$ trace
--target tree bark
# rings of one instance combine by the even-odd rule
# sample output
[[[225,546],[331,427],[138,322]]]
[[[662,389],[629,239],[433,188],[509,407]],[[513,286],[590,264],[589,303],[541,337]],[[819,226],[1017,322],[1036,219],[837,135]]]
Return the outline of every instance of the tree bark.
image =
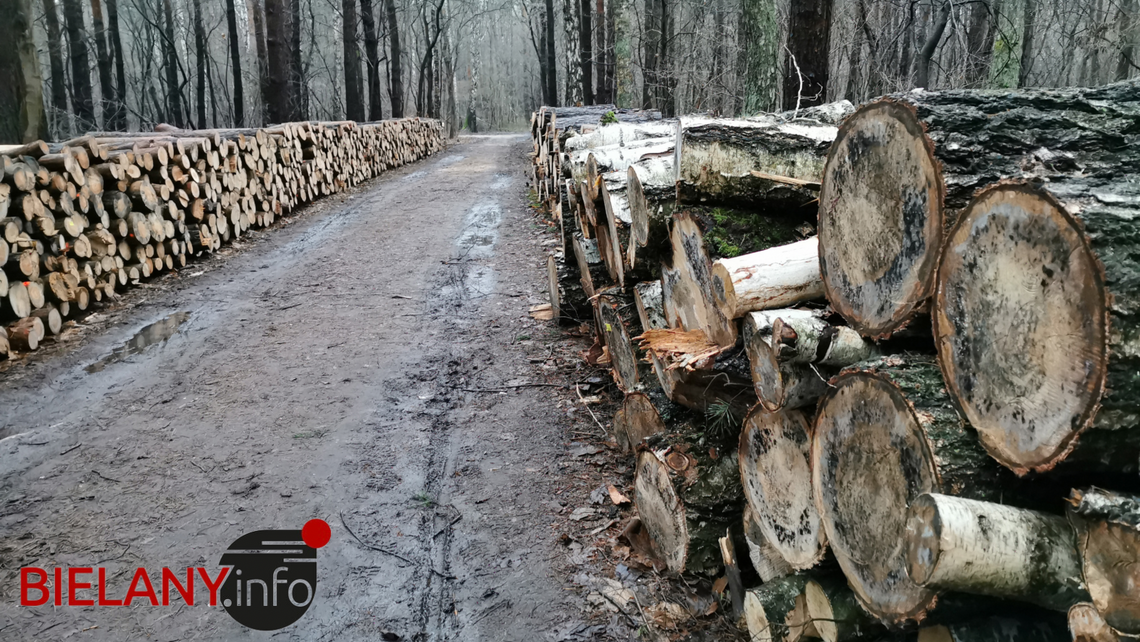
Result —
[[[366,58],[368,67],[367,79],[368,101],[368,119],[374,121],[383,119],[383,114],[380,90],[379,57],[379,43],[373,11],[372,0],[360,0],[361,15],[363,26]]]
[[[784,71],[783,96],[783,109],[788,110],[797,109],[827,102],[829,71],[829,48],[832,11],[832,0],[804,0],[792,4],[789,13],[788,34],[789,52]]]
[[[928,37],[922,48],[919,52],[919,56],[916,62],[915,85],[919,88],[930,88],[930,65],[948,23],[952,9],[952,4],[949,0],[945,0],[939,12],[938,16]]]
[[[291,12],[290,74],[291,92],[294,102],[293,119],[299,121],[307,120],[309,116],[308,101],[308,89],[304,73],[301,49],[300,6],[300,0],[291,0],[290,4]]]
[[[1024,88],[1030,86],[1030,78],[1036,51],[1036,12],[1038,0],[1025,0],[1023,17],[1022,46],[1018,79],[1018,88]]]
[[[741,95],[741,112],[744,117],[766,112],[776,111],[780,87],[779,60],[779,29],[776,3],[772,0],[744,0],[741,14],[740,37],[741,45],[739,62]]]
[[[229,40],[230,61],[233,69],[233,115],[235,127],[245,127],[244,110],[244,101],[241,71],[241,64],[239,42],[240,37],[237,27],[235,4],[235,0],[226,0],[227,23]],[[255,39],[260,43],[258,31],[256,27],[259,21],[255,19],[255,28],[254,33]],[[264,58],[259,55],[259,61]]]
[[[908,575],[918,584],[931,589],[957,591],[1029,602],[1049,609],[1066,611],[1077,602],[1089,600],[1088,593],[1080,578],[1081,566],[1074,530],[1063,517],[991,503],[932,493],[921,495],[910,503],[906,525]]]
[[[402,51],[400,43],[399,27],[396,9],[395,0],[384,0],[389,33],[391,68],[390,66],[390,94],[393,118],[402,118],[404,114],[403,108],[404,104],[404,92],[402,78],[402,66],[401,57]],[[473,82],[472,87],[473,92],[475,86]],[[471,131],[475,131],[473,124]]]
[[[82,132],[94,129],[95,122],[87,47],[87,41],[82,9],[79,0],[63,0],[69,54],[71,65],[72,103],[76,121],[76,128]]]
[[[266,103],[267,120],[271,123],[281,123],[291,120],[293,100],[290,82],[290,71],[291,67],[289,13],[285,4],[286,0],[265,0],[265,14],[267,65],[268,77]]]
[[[796,574],[778,578],[747,592],[745,599],[745,620],[749,635],[749,640],[759,642],[773,642],[785,640],[790,632],[786,622],[787,616],[796,606],[796,598],[803,594],[808,577],[802,574]]]
[[[360,94],[361,81],[360,74],[360,64],[356,39],[357,28],[356,9],[356,0],[342,0],[342,40],[343,46],[346,116],[348,120],[361,121],[365,119],[364,97]]]
[[[557,107],[558,103],[557,65],[555,36],[555,17],[553,0],[545,0],[545,38],[546,48],[544,52],[544,64],[547,70],[547,87],[546,91],[549,98],[546,104]]]
[[[822,574],[809,579],[804,588],[804,601],[808,617],[822,640],[826,642],[852,642],[879,638],[884,634],[883,626],[863,609],[843,576],[826,575]]]

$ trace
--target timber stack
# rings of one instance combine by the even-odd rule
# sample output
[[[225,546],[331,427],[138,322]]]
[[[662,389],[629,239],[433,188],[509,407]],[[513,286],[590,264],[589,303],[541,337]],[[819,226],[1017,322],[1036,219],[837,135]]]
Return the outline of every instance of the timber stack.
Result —
[[[212,252],[253,228],[264,228],[308,202],[346,189],[383,172],[429,155],[443,148],[443,130],[440,121],[414,118],[361,123],[349,121],[287,123],[266,128],[190,130],[158,125],[153,132],[92,132],[67,142],[0,146],[0,320],[8,329],[0,335],[0,358],[12,351],[35,350],[45,336],[60,332],[63,319],[81,314],[94,303],[115,297],[117,291],[166,271],[177,270],[204,253]]]
[[[886,96],[855,109],[843,103],[739,120],[684,117],[675,121],[619,123],[560,134],[552,121],[535,132],[536,179],[556,178],[548,209],[562,241],[548,259],[551,301],[559,321],[594,326],[590,362],[609,367],[625,400],[612,422],[614,440],[635,462],[636,540],[664,567],[678,573],[728,577],[740,624],[759,640],[1127,640],[1140,636],[1140,330],[1140,82],[1086,89],[914,92]]]

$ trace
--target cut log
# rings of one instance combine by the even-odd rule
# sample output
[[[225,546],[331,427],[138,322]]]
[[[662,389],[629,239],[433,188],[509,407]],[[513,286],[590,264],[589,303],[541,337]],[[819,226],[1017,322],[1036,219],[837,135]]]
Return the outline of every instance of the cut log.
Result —
[[[1131,636],[1125,636],[1108,625],[1092,603],[1079,603],[1070,608],[1068,615],[1068,622],[1073,642],[1119,642],[1138,639]]]
[[[604,286],[608,281],[598,248],[597,242],[592,239],[586,239],[580,232],[574,234],[573,249],[578,268],[582,289],[588,298],[592,298],[600,288]]]
[[[663,305],[667,322],[672,327],[687,330],[701,330],[714,342],[723,346],[732,346],[736,341],[737,333],[735,324],[721,312],[714,302],[713,291],[712,267],[704,247],[703,235],[697,222],[687,211],[674,215],[670,235],[672,254],[662,268]]]
[[[26,285],[22,282],[14,282],[9,284],[8,293],[6,298],[8,303],[7,307],[15,316],[22,319],[28,317],[32,310],[31,300]]]
[[[637,141],[668,138],[674,135],[674,124],[662,122],[646,122],[644,123],[616,123],[600,127],[592,132],[570,137],[562,147],[568,154],[579,150],[624,145]]]
[[[805,570],[819,563],[826,552],[826,538],[812,496],[812,478],[810,466],[810,425],[806,416],[795,410],[769,412],[759,405],[746,416],[738,450],[740,473],[746,499],[767,542],[773,546],[794,570]]]
[[[711,575],[720,569],[719,537],[731,526],[740,524],[743,497],[734,452],[721,452],[686,437],[671,436],[650,439],[638,455],[635,482],[635,506],[658,555],[672,572]]]
[[[811,405],[827,390],[827,380],[836,370],[818,369],[810,363],[784,358],[789,352],[784,350],[784,340],[773,335],[773,327],[778,320],[817,319],[821,311],[813,310],[787,309],[755,312],[745,315],[743,327],[744,346],[749,359],[751,377],[756,395],[762,405],[769,411],[799,408]]]
[[[1071,215],[1067,206],[1049,194],[1025,184],[1004,183],[980,192],[950,233],[939,271],[933,323],[948,389],[995,459],[1019,473],[1049,470],[1070,455],[1083,433],[1089,435],[1089,449],[1073,458],[1092,458],[1092,468],[1103,468],[1106,456],[1124,455],[1128,472],[1135,472],[1140,455],[1140,384],[1135,375],[1140,366],[1135,316],[1140,310],[1140,243],[1133,235],[1131,217],[1140,213],[1140,207],[1109,197],[1133,188],[1107,186],[1097,201],[1077,199],[1066,205],[1081,209],[1081,222]]]
[[[921,620],[935,602],[935,591],[917,585],[906,573],[906,507],[922,493],[937,492],[992,501],[1010,498],[1017,478],[991,460],[953,409],[932,358],[909,354],[906,358],[888,357],[852,368],[833,380],[831,390],[820,401],[813,434],[811,457],[814,496],[830,546],[861,604],[872,614],[889,624]]]
[[[39,317],[25,317],[7,327],[7,335],[9,344],[12,349],[23,351],[35,351],[44,337],[45,332],[43,323]]]
[[[930,297],[934,268],[943,233],[943,184],[932,145],[912,108],[894,101],[882,100],[863,106],[844,122],[828,154],[822,180],[819,219],[820,267],[828,300],[850,325],[866,337],[886,337],[905,325]]]
[[[660,280],[637,283],[634,287],[634,300],[643,331],[658,329],[664,329],[668,327],[664,316],[662,304],[662,289]]]
[[[627,170],[627,185],[626,196],[631,218],[631,239],[628,260],[632,268],[637,265],[637,248],[649,246],[661,246],[668,242],[668,223],[672,215],[676,198],[675,183],[675,169],[672,159],[667,157],[653,157],[631,165]]]
[[[62,318],[59,312],[55,306],[46,306],[46,307],[33,311],[30,316],[40,319],[46,331],[52,335],[58,335],[62,327]]]
[[[819,270],[818,240],[813,238],[728,259],[720,259],[713,264],[712,279],[712,292],[717,306],[724,317],[729,319],[738,318],[750,311],[781,308],[822,297],[824,292]]]
[[[758,520],[750,505],[746,503],[743,519],[744,536],[749,550],[749,557],[753,567],[762,582],[768,582],[792,574],[793,570],[776,548],[766,537],[760,528]]]
[[[615,438],[622,451],[631,452],[647,437],[665,433],[667,429],[655,405],[648,395],[643,392],[631,392],[626,395],[622,406],[615,414],[613,421],[613,430]]]
[[[796,574],[775,579],[747,592],[745,599],[745,616],[750,642],[782,642],[789,633],[786,621],[787,615],[796,607],[796,598],[802,595],[808,578],[804,575]]]
[[[884,627],[863,609],[843,576],[827,575],[819,575],[809,580],[805,585],[804,596],[808,615],[821,639],[827,642],[850,642],[876,639],[884,634]]]
[[[698,123],[686,123],[679,129],[677,147],[677,196],[682,203],[704,203],[733,204],[782,212],[800,212],[809,219],[815,212],[804,207],[816,200],[825,157],[837,131],[835,126],[803,119],[791,124],[776,115],[747,120],[715,120]]]
[[[1140,636],[1140,524],[1140,497],[1091,488],[1084,490],[1074,490],[1069,501],[1069,518],[1076,528],[1084,581],[1090,593],[1092,602],[1107,624],[1123,634]]]
[[[642,362],[638,349],[630,338],[639,334],[636,327],[635,306],[614,288],[598,295],[595,301],[598,317],[601,327],[597,329],[603,337],[610,356],[614,381],[623,392],[634,392],[653,380],[646,366],[643,373]]]
[[[1063,517],[997,504],[938,494],[923,494],[911,502],[906,523],[908,575],[919,585],[936,590],[950,590],[1025,601],[1050,609],[1066,611],[1075,603],[1090,599],[1080,575],[1081,565],[1073,529]]]

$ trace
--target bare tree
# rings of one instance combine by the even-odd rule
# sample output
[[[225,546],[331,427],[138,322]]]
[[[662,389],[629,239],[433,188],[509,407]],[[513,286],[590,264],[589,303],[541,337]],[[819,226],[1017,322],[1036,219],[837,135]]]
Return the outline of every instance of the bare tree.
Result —
[[[233,114],[234,124],[238,127],[244,127],[245,123],[244,116],[244,101],[241,72],[241,64],[235,5],[235,0],[226,0],[226,10],[229,41],[230,59],[233,75]]]
[[[268,81],[266,85],[267,93],[265,97],[267,119],[272,123],[281,123],[291,120],[293,113],[293,99],[290,80],[290,38],[289,11],[285,0],[265,0],[265,19]]]
[[[788,39],[788,60],[784,67],[783,104],[784,109],[794,109],[819,104],[826,102],[829,76],[829,42],[831,26],[832,0],[805,0],[792,3],[789,14]]]
[[[343,0],[342,5],[343,9],[342,16],[345,90],[347,118],[351,120],[364,120],[365,116],[364,102],[361,92],[360,64],[356,39],[357,26],[356,13],[356,0]]]
[[[367,66],[368,116],[369,120],[379,120],[383,118],[380,90],[379,55],[379,44],[373,10],[372,0],[360,0]]]
[[[108,21],[110,30],[110,43],[114,61],[117,91],[112,118],[107,127],[116,130],[126,129],[127,123],[127,86],[124,55],[119,23],[118,8],[118,0],[107,0]],[[53,84],[55,71],[53,65]],[[51,0],[45,0],[45,4]]]
[[[78,0],[63,0],[65,21],[67,30],[69,55],[71,66],[72,103],[78,130],[94,129],[95,119],[86,42],[86,33],[82,8]]]
[[[48,50],[50,65],[51,99],[51,106],[55,111],[53,118],[63,119],[62,123],[56,121],[55,126],[57,133],[70,131],[70,125],[68,121],[68,109],[64,67],[62,58],[60,29],[58,17],[54,0],[43,0],[43,7],[48,44]]]
[[[32,31],[32,8],[30,0],[0,0],[0,34],[7,46],[0,47],[0,142],[9,143],[29,142],[47,136],[42,90]]]
[[[404,92],[402,77],[400,33],[395,0],[385,0],[385,7],[388,23],[391,65],[390,72],[390,93],[393,118],[403,118]]]

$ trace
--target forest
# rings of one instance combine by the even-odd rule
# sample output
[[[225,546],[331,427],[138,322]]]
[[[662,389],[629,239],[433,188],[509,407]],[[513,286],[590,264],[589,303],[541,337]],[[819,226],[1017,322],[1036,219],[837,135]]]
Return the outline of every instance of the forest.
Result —
[[[1140,0],[371,0],[0,0],[0,32],[9,45],[0,52],[0,143],[64,139],[89,131],[148,130],[158,123],[197,128],[247,127],[301,120],[373,120],[418,115],[444,119],[448,132],[522,129],[538,105],[606,104],[659,110],[666,116],[695,112],[745,116],[845,99],[858,103],[874,96],[919,87],[930,89],[1094,86],[1137,76]]]

